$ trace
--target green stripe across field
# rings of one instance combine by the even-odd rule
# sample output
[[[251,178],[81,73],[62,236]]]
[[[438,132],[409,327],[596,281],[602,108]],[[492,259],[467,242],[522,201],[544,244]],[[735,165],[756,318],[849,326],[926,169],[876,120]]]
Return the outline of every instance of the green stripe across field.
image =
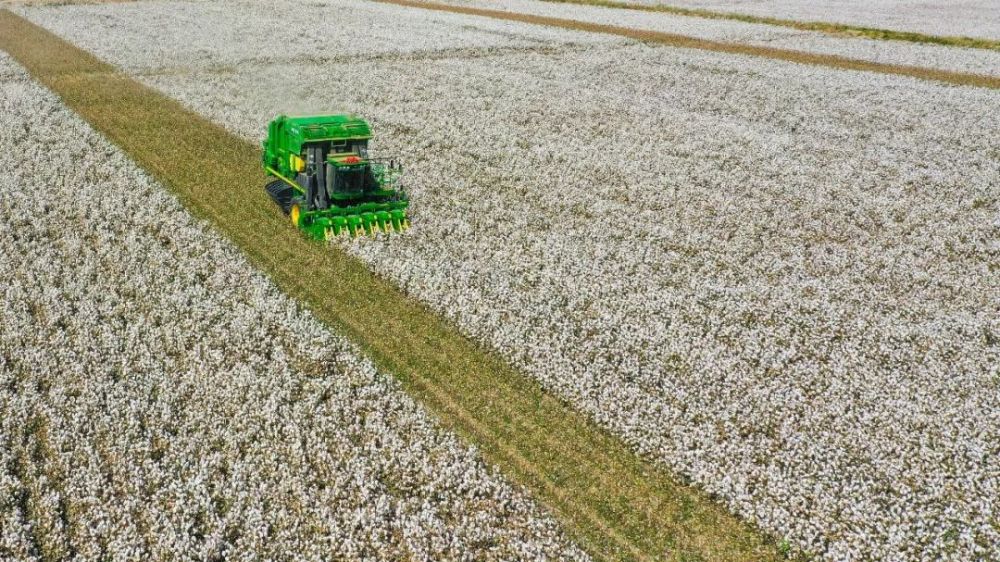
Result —
[[[640,459],[620,441],[516,371],[495,354],[476,345],[445,320],[371,272],[363,264],[338,249],[303,239],[265,194],[258,147],[238,137],[45,30],[8,11],[0,9],[0,47],[17,59],[36,79],[59,95],[66,104],[170,189],[193,214],[207,220],[247,254],[283,290],[304,304],[314,315],[357,343],[383,370],[397,377],[409,393],[422,402],[443,424],[477,446],[485,458],[547,506],[574,539],[597,560],[720,560],[745,561],[781,559],[776,545],[696,489],[679,483],[657,465]]]

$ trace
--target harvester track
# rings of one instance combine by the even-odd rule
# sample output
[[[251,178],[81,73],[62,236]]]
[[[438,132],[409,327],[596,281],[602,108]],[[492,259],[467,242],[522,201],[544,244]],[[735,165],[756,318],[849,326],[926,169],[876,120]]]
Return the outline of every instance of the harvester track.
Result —
[[[276,180],[269,183],[265,186],[265,190],[271,198],[282,210],[287,216],[290,212],[292,202],[296,192],[293,188],[281,180]]]

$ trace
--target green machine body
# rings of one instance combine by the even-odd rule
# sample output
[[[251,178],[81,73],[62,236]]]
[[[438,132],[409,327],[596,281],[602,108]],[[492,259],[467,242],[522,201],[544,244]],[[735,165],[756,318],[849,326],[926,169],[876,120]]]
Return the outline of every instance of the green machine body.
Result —
[[[368,142],[372,136],[368,123],[357,116],[346,114],[294,117],[279,115],[269,123],[266,138],[263,142],[262,165],[267,174],[273,178],[265,187],[268,194],[291,219],[292,223],[310,238],[323,240],[342,235],[355,236],[380,232],[401,232],[409,227],[407,195],[396,185],[403,169],[394,159],[374,159],[369,157]]]

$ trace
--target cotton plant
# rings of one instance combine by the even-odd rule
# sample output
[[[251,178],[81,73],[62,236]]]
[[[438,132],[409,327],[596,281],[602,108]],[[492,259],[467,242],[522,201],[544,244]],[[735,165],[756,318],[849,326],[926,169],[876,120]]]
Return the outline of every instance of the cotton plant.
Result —
[[[495,20],[469,25],[469,17],[449,13],[414,14],[402,7],[376,3],[359,4],[343,0],[331,2],[314,2],[308,6],[285,0],[276,3],[241,0],[224,4],[168,0],[147,6],[121,5],[112,10],[95,10],[91,5],[42,6],[17,10],[56,30],[60,36],[78,44],[101,44],[98,54],[104,61],[123,62],[126,69],[167,74],[190,72],[194,68],[223,72],[232,71],[249,60],[263,61],[273,59],[278,48],[288,63],[313,62],[345,62],[375,55],[383,60],[436,58],[451,53],[460,54],[471,49],[513,49],[579,40],[578,34],[561,29],[540,27],[527,29],[518,23]],[[288,25],[289,11],[307,13],[315,25]],[[617,42],[615,38],[593,34],[586,43]],[[239,12],[244,26],[237,25],[230,19]],[[108,36],[102,30],[112,27],[116,32]],[[170,33],[148,31],[170,29]]]
[[[373,151],[397,155],[406,168],[414,227],[404,235],[337,243],[581,410],[644,454],[721,498],[732,510],[798,549],[825,559],[987,559],[997,556],[1000,422],[994,414],[1000,362],[997,283],[1000,206],[996,92],[916,80],[616,41],[597,44],[586,33],[526,46],[517,42],[538,28],[514,24],[511,42],[390,60],[379,52],[342,61],[288,61],[295,49],[270,46],[269,59],[244,58],[237,69],[159,73],[156,68],[184,66],[184,60],[143,61],[124,31],[82,32],[57,10],[28,13],[124,68],[141,67],[139,78],[256,144],[270,116],[285,110],[290,87],[301,106],[357,111],[374,124]],[[427,26],[411,40],[436,44],[441,24],[414,17],[409,24]],[[263,50],[266,40],[247,33],[245,52]],[[448,25],[483,26],[481,18],[458,18]],[[136,19],[134,34],[142,35],[153,20]],[[238,58],[238,50],[221,44],[218,51]],[[253,23],[230,17],[234,30]]]
[[[975,0],[958,4],[943,2],[934,2],[915,4],[907,0],[882,0],[878,2],[851,1],[834,4],[818,3],[807,0],[769,0],[761,2],[733,4],[720,0],[633,0],[634,4],[647,6],[664,5],[711,10],[802,21],[816,21],[840,23],[866,27],[935,35],[992,38],[1000,38],[1000,17],[992,0]]]
[[[959,72],[993,75],[1000,73],[1000,54],[991,49],[957,47],[904,41],[874,39],[725,19],[694,17],[663,12],[609,8],[578,3],[569,4],[540,0],[445,0],[450,4],[539,16],[688,36],[711,41],[721,41],[825,55],[831,55],[891,65],[919,66]],[[805,0],[777,0],[750,4],[708,0],[687,0],[677,3],[654,0],[638,0],[643,4],[691,5],[704,4],[709,10],[743,13],[804,21],[844,22],[867,27],[884,27],[906,31],[908,27],[932,35],[981,37],[997,39],[1000,35],[1000,22],[995,5],[989,0],[959,4],[941,2],[917,5],[905,0],[871,3],[860,2],[818,3]],[[885,15],[899,23],[894,26]]]
[[[375,560],[588,560],[545,512],[483,462],[474,450],[441,428],[386,375],[379,372],[350,344],[283,295],[229,243],[189,214],[164,189],[4,55],[0,59],[0,144],[7,148],[0,160],[7,173],[0,181],[0,415],[0,539],[0,556],[18,560],[193,560],[328,559]]]

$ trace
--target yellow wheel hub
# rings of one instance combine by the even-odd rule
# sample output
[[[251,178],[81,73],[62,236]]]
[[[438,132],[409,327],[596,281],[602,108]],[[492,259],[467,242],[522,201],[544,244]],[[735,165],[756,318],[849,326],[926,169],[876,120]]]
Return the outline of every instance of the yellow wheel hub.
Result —
[[[299,224],[300,218],[301,213],[299,204],[293,204],[290,210],[290,215],[292,223],[296,226],[300,225]]]

